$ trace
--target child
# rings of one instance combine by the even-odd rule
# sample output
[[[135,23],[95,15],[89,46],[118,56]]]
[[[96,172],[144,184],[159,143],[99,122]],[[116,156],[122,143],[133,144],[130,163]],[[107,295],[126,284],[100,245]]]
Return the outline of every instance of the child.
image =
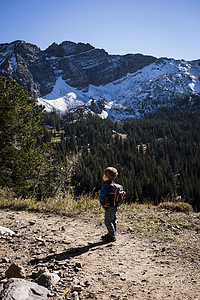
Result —
[[[116,232],[116,221],[117,207],[114,207],[113,204],[109,203],[107,196],[109,192],[110,186],[110,185],[116,177],[117,177],[118,173],[117,169],[113,167],[108,167],[104,170],[103,181],[103,185],[100,194],[100,201],[101,205],[105,210],[105,224],[107,228],[108,232],[106,235],[102,236],[102,240],[106,242],[112,242],[116,240],[115,234]]]

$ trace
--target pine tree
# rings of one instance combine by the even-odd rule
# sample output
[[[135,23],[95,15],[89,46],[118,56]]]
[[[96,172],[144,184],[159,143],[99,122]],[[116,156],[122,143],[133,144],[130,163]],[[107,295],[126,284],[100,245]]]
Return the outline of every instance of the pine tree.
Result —
[[[29,97],[28,93],[14,81],[11,82],[4,78],[0,78],[0,155],[0,162],[1,166],[0,177],[0,181],[3,186],[8,186],[13,187],[23,195],[31,188],[32,182],[32,178],[34,178],[38,166],[41,160],[41,147],[36,147],[37,138],[42,137],[41,117],[43,114],[43,107],[37,105],[36,101]]]
[[[66,177],[69,177],[68,165],[65,146],[61,144],[56,148],[52,143],[46,144],[42,144],[43,133],[43,129],[41,125],[41,120],[44,113],[44,108],[38,105],[34,99],[29,97],[28,93],[14,81],[11,82],[4,78],[0,78],[0,163],[1,167],[0,172],[0,182],[3,187],[8,187],[13,188],[17,195],[24,197],[31,196],[40,199],[49,197],[53,195],[64,186]]]

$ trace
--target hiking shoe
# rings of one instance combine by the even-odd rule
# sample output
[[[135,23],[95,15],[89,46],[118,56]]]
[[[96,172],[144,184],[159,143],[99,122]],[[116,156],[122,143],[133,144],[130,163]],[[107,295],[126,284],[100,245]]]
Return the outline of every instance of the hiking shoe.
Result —
[[[107,234],[103,236],[102,237],[101,239],[105,242],[112,242],[116,241],[116,240],[115,236],[111,236],[110,234]]]
[[[109,237],[110,235],[108,233],[102,236],[101,237],[102,241],[103,240]]]

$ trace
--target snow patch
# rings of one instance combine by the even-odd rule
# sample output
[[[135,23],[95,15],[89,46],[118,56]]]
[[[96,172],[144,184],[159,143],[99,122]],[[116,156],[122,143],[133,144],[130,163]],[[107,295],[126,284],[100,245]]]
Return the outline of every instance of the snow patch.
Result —
[[[10,72],[14,72],[12,71],[16,72],[18,66],[15,55],[12,55],[10,59],[9,60],[9,68],[8,68]]]
[[[56,82],[52,92],[41,98],[37,99],[39,104],[41,104],[45,106],[47,111],[49,112],[53,110],[53,111],[57,111],[61,113],[64,113],[79,106],[81,106],[85,104],[84,102],[85,98],[83,94],[78,91],[74,88],[66,84],[62,77],[59,77]]]
[[[106,119],[108,116],[108,112],[104,110],[103,110],[99,116],[103,119]]]
[[[99,86],[89,85],[87,91],[83,90],[78,90],[75,88],[70,86],[59,76],[51,93],[42,98],[39,99],[38,102],[45,105],[47,110],[56,110],[64,113],[79,106],[85,105],[89,108],[91,104],[91,99],[97,100],[101,98],[107,100],[104,107],[99,114],[102,118],[106,118],[108,116],[118,119],[133,118],[131,117],[138,118],[143,114],[154,110],[163,105],[168,105],[167,103],[171,98],[186,94],[200,93],[200,82],[199,77],[200,71],[200,67],[197,62],[187,62],[182,60],[164,59],[160,59],[155,62],[134,73],[130,73],[120,79],[108,84]]]

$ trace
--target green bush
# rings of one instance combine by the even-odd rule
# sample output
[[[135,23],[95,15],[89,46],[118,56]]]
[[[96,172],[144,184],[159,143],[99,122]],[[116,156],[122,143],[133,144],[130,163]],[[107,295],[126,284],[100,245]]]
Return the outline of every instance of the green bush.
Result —
[[[180,212],[188,212],[193,211],[193,209],[191,205],[187,203],[181,202],[173,203],[175,202],[171,202],[167,201],[169,202],[162,202],[157,206],[162,209],[167,209],[171,211]]]

